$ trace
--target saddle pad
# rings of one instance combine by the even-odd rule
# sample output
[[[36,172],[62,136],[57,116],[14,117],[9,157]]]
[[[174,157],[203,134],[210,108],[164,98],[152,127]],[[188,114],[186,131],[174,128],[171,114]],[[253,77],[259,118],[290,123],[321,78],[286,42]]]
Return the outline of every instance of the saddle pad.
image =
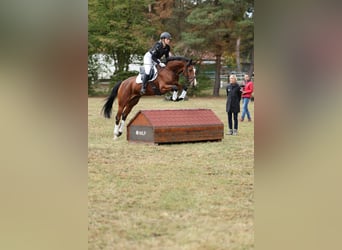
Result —
[[[149,82],[153,81],[157,78],[158,74],[156,66],[152,66],[154,67],[151,70],[151,71],[153,74],[152,78],[147,81]],[[142,82],[142,76],[140,72],[136,78],[136,82],[137,84],[141,84]]]

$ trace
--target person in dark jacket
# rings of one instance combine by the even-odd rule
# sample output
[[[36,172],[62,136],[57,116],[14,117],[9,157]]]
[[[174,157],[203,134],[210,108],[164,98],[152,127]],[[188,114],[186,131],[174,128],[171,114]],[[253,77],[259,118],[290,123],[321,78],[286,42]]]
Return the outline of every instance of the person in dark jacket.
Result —
[[[238,114],[240,111],[240,103],[242,91],[241,89],[242,89],[237,82],[237,78],[236,75],[230,75],[229,79],[229,83],[226,88],[227,97],[226,106],[226,110],[228,117],[228,127],[229,129],[227,135],[237,135],[238,133]],[[233,118],[234,120],[234,130],[233,127]]]
[[[142,87],[140,93],[142,95],[144,95],[146,91],[147,83],[150,76],[151,68],[152,68],[154,64],[158,64],[161,67],[165,67],[165,64],[160,61],[160,60],[164,55],[166,59],[167,57],[168,59],[170,52],[170,45],[169,45],[172,38],[169,32],[163,32],[160,36],[160,40],[154,44],[154,45],[149,51],[145,53],[144,58],[144,74],[142,77]]]

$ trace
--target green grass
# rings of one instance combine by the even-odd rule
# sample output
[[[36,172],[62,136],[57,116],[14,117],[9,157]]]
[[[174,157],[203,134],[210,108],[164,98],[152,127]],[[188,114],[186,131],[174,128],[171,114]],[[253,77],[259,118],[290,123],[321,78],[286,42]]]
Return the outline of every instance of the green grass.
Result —
[[[253,123],[247,122],[239,123],[239,136],[225,136],[221,142],[207,142],[159,145],[140,143],[129,143],[126,139],[126,132],[116,141],[112,140],[113,134],[114,119],[105,119],[100,114],[104,98],[90,98],[88,102],[88,151],[89,238],[89,249],[254,249],[253,203],[254,155],[254,130]],[[174,103],[164,100],[160,97],[143,97],[129,116],[128,122],[139,109],[147,109],[210,108],[221,119],[227,132],[227,116],[225,110],[225,97],[213,98],[191,98],[187,101]],[[250,103],[249,108],[254,115],[254,103]],[[118,104],[113,103],[115,112]]]

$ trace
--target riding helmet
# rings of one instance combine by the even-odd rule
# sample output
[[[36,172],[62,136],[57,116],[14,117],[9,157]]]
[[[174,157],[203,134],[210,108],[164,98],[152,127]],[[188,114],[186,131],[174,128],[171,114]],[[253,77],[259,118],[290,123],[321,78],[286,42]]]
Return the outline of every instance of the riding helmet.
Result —
[[[172,39],[171,34],[167,32],[163,32],[160,36],[160,39],[165,39],[166,38],[171,40]]]

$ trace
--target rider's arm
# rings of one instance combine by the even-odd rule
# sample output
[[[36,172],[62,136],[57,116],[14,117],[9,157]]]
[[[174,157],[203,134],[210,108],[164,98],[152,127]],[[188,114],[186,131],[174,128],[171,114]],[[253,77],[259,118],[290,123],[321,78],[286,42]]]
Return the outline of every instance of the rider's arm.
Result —
[[[169,56],[172,56],[170,50],[170,48],[167,44],[165,55],[166,60]]]
[[[150,52],[152,55],[152,59],[155,63],[159,64],[161,62],[159,58],[160,50],[162,50],[162,46],[163,46],[161,42],[157,42],[152,48],[150,51]]]

